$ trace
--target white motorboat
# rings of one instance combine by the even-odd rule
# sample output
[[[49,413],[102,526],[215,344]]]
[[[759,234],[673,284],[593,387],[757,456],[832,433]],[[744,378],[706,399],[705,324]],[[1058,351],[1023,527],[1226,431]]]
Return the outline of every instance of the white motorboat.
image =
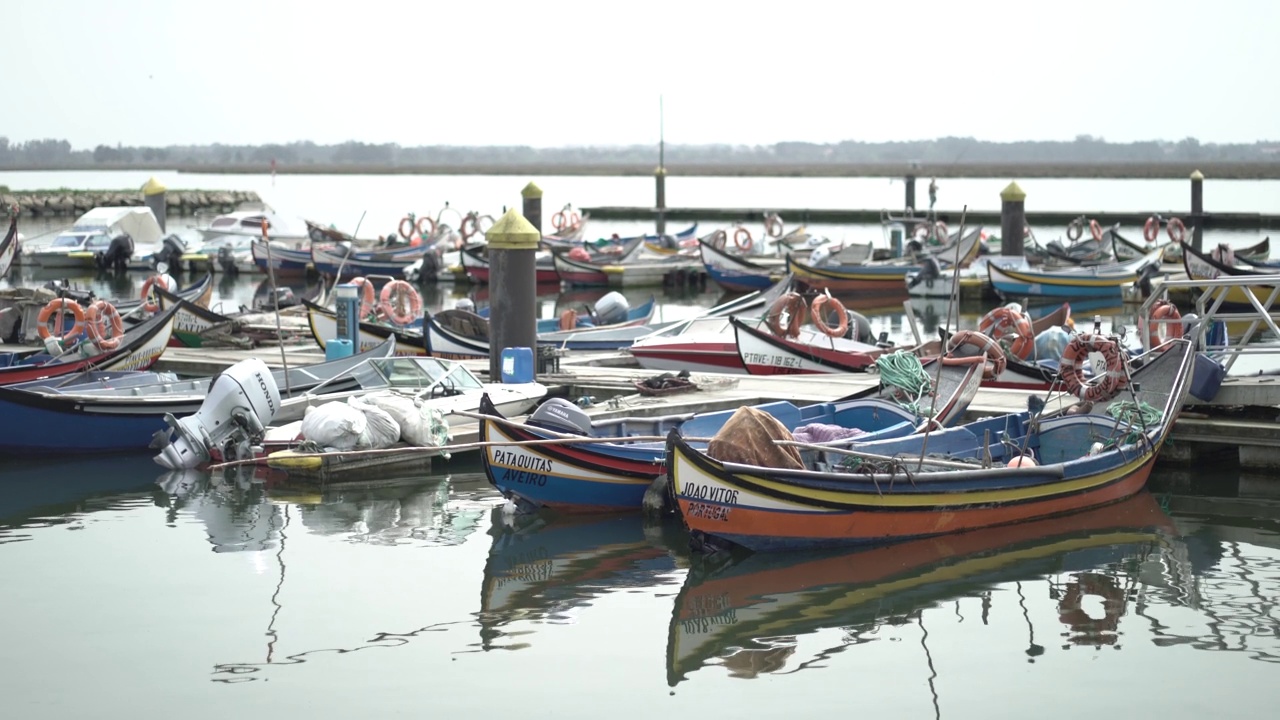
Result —
[[[299,241],[310,241],[306,227],[300,223],[295,223],[266,207],[253,210],[245,209],[217,216],[206,226],[196,228],[206,242],[229,236],[248,236],[256,238],[262,236],[264,219],[267,224],[268,237],[273,240],[294,242]]]
[[[91,269],[96,267],[96,256],[100,253],[105,255],[122,254],[124,261],[132,267],[134,259],[147,257],[156,251],[161,244],[163,232],[152,211],[145,207],[108,207],[96,207],[80,216],[69,229],[59,234],[48,244],[42,247],[28,249],[24,262],[29,260],[45,268],[64,268]]]

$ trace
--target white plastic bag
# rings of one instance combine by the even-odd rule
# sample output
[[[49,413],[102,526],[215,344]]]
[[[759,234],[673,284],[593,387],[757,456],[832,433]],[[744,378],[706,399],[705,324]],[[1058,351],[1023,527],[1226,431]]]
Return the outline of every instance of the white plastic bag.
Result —
[[[386,411],[375,405],[365,401],[357,396],[351,396],[348,400],[348,405],[363,414],[367,420],[365,429],[361,434],[357,447],[363,448],[378,449],[390,447],[400,441],[401,431],[400,424]]]
[[[365,413],[344,403],[330,402],[322,405],[308,407],[301,425],[302,439],[314,442],[323,447],[341,450],[349,450],[356,447],[369,424]]]
[[[395,393],[388,392],[366,395],[366,401],[384,410],[399,423],[401,439],[410,445],[424,447],[436,447],[448,444],[450,440],[448,426],[439,410],[423,404],[421,400],[417,400]]]
[[[1037,359],[1061,360],[1062,355],[1070,341],[1070,335],[1063,327],[1053,326],[1041,332],[1035,339],[1035,351]]]

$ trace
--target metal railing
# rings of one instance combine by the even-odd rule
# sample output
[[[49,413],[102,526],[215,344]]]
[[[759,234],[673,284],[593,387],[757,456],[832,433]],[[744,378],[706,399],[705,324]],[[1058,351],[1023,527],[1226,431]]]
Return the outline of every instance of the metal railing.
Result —
[[[1196,324],[1194,338],[1197,347],[1223,362],[1228,372],[1241,354],[1280,354],[1280,344],[1249,345],[1263,331],[1268,331],[1280,341],[1280,310],[1273,306],[1280,294],[1280,274],[1272,275],[1232,276],[1201,280],[1165,280],[1142,304],[1137,315],[1139,335],[1145,352],[1151,349],[1151,329],[1172,323],[1183,323],[1183,317],[1152,318],[1153,311],[1161,301],[1168,300],[1169,290],[1188,290],[1195,299]],[[1209,343],[1214,321],[1226,323],[1249,322],[1248,328],[1233,341],[1225,331],[1220,343]],[[1175,337],[1182,335],[1181,327],[1167,331],[1164,335]]]

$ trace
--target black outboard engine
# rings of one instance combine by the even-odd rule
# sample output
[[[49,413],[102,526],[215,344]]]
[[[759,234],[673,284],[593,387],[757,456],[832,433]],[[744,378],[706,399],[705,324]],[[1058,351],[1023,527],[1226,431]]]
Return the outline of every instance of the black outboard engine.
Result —
[[[844,338],[867,344],[873,344],[877,341],[869,321],[865,316],[855,311],[846,309],[846,313],[848,320],[848,328],[845,333]]]
[[[420,274],[418,281],[420,284],[433,283],[438,280],[440,269],[440,256],[434,249],[425,253],[422,259],[422,264]]]
[[[225,274],[232,275],[237,274],[239,270],[231,249],[229,246],[224,245],[218,249],[217,258],[218,265]]]
[[[927,287],[932,287],[934,282],[942,277],[942,272],[941,265],[935,257],[927,256],[921,260],[921,269],[914,276],[909,283],[909,287],[913,288],[924,282]]]
[[[182,258],[187,250],[185,242],[178,235],[171,234],[163,239],[161,247],[155,254],[153,260],[153,268],[164,262],[173,274],[182,274]]]
[[[126,233],[113,238],[105,252],[100,252],[95,255],[95,263],[100,270],[112,270],[116,272],[125,272],[128,268],[128,263],[134,252],[134,246],[133,239]]]
[[[1136,284],[1144,297],[1150,296],[1152,292],[1152,280],[1160,275],[1161,269],[1157,263],[1145,266],[1140,272]]]
[[[592,426],[589,418],[585,412],[575,404],[563,398],[552,398],[547,400],[531,414],[526,422],[529,425],[543,428],[557,432],[577,435],[588,436],[592,435]]]

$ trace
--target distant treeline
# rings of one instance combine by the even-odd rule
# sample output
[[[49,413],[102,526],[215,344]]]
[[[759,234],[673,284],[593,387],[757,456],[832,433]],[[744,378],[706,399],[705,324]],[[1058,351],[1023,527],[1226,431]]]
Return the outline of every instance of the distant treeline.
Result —
[[[1117,143],[1086,135],[1073,140],[999,143],[966,138],[877,143],[851,141],[829,144],[786,142],[769,145],[667,145],[664,161],[673,174],[742,174],[745,169],[772,175],[791,169],[794,173],[835,174],[892,174],[918,170],[921,175],[957,175],[983,166],[1000,175],[1005,168],[1134,166],[1147,168],[1138,177],[1167,168],[1224,167],[1249,175],[1272,176],[1272,169],[1280,173],[1280,142],[1241,144],[1200,143],[1196,139]],[[373,172],[492,171],[496,169],[560,168],[588,174],[610,171],[652,173],[658,158],[656,145],[563,147],[545,148],[525,146],[405,146],[356,142],[327,145],[305,142],[248,146],[215,144],[158,147],[98,146],[92,149],[73,149],[68,141],[51,139],[14,142],[0,136],[0,169],[174,168],[188,171],[261,172],[275,165],[278,172],[354,171]]]

